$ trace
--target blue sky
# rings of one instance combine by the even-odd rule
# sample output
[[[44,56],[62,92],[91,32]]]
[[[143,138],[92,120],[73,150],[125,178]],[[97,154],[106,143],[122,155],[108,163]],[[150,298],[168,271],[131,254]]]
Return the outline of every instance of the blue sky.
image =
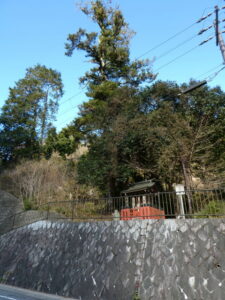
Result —
[[[80,12],[74,0],[0,0],[0,37],[1,41],[0,54],[1,59],[0,70],[0,107],[8,97],[8,88],[13,87],[16,81],[24,77],[26,68],[31,67],[39,63],[61,72],[65,92],[60,105],[56,125],[58,129],[64,127],[78,114],[78,105],[85,101],[85,90],[79,86],[79,79],[91,66],[82,52],[75,52],[71,58],[64,55],[64,46],[68,34],[76,32],[79,27],[92,31],[96,29],[92,22]],[[168,65],[168,63],[191,49],[210,36],[214,35],[213,28],[203,35],[196,36],[199,30],[212,24],[214,16],[199,24],[194,24],[191,28],[154,50],[148,51],[155,46],[193,24],[201,17],[213,11],[215,5],[224,6],[225,0],[191,0],[187,1],[175,0],[118,0],[112,2],[118,4],[131,28],[136,34],[131,42],[131,58],[134,59],[140,56],[152,60],[152,71],[158,73],[158,79],[175,81],[179,83],[188,82],[190,78],[201,80],[219,70],[223,61],[219,49],[215,44],[215,39],[183,56]],[[220,85],[225,92],[225,69],[211,82],[210,86]],[[189,39],[190,40],[167,55],[164,54]],[[225,9],[220,12],[221,19],[225,19]]]

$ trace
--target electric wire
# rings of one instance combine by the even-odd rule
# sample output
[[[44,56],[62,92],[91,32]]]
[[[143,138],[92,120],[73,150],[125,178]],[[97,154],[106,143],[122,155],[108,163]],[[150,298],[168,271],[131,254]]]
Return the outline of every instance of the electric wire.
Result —
[[[194,35],[184,41],[180,43],[171,49],[165,52],[155,59],[155,61],[161,60],[160,59],[163,57],[167,55],[180,47],[190,41],[197,37],[197,35]],[[76,97],[81,94],[82,94],[83,90],[85,89],[87,85],[83,87],[81,91],[60,103],[60,105],[61,105]],[[74,107],[70,108],[63,112],[58,115],[57,117],[60,117],[67,113],[73,109],[74,109],[78,108],[80,104],[75,106]],[[186,52],[168,63],[169,64],[176,60],[177,59],[185,55],[191,51],[193,50],[190,50]],[[60,123],[59,125],[61,125]]]
[[[208,16],[212,14],[208,14],[205,18],[203,17],[189,26],[178,32],[170,37],[164,41],[158,44],[152,48],[137,57],[136,60],[142,57],[159,48],[178,36],[187,31],[191,28],[198,23],[199,23],[206,20]],[[199,47],[199,44],[180,55],[176,57],[167,63],[161,66],[155,70],[156,72],[169,65],[193,51]],[[158,60],[172,52],[178,48],[192,40],[198,36],[196,35],[195,35],[193,36],[178,44],[178,45],[163,53],[158,57],[154,60]],[[86,84],[82,89],[82,90],[63,101],[63,102],[59,103],[59,105],[61,105],[67,102],[83,93],[83,91],[87,86]],[[221,72],[225,69],[225,65],[224,67],[217,71],[207,77],[211,81]],[[59,117],[66,114],[70,111],[77,108],[83,104],[78,104],[57,116]],[[201,77],[222,65],[223,64],[221,64],[217,66],[204,73],[197,77]],[[59,123],[58,126],[62,125],[68,122],[73,122],[70,117],[62,122]],[[224,9],[225,7],[221,8]]]
[[[74,117],[71,121],[71,118],[67,118],[67,119],[59,123],[58,126],[60,126],[64,124],[68,124],[67,125],[69,124],[66,122],[72,123],[74,119]]]
[[[199,45],[195,46],[187,51],[176,57],[167,63],[161,66],[154,71],[157,72],[162,69],[171,64],[182,57],[183,57],[193,51],[199,47]]]
[[[199,47],[199,45],[197,45],[187,51],[176,57],[170,61],[156,69],[155,72],[156,72],[162,69],[171,64],[177,60],[183,57],[193,51]],[[161,55],[157,60],[173,51],[190,40],[192,40],[197,35],[195,35],[181,43],[177,46]],[[65,115],[65,114],[74,109],[78,108],[81,104],[78,104],[71,108],[70,108],[62,113],[57,116],[59,117]],[[71,119],[68,119],[62,122],[57,125],[61,125],[65,123]],[[75,95],[79,95],[83,92],[81,90],[80,92]],[[206,72],[208,73],[212,70],[210,70]],[[217,66],[218,68],[221,64],[218,66]],[[213,69],[214,71],[214,68]]]
[[[197,22],[192,23],[190,26],[189,26],[178,32],[170,37],[164,41],[156,45],[142,54],[140,56],[136,57],[136,61],[137,60],[153,51],[157,49],[171,40],[185,32],[191,28],[195,25],[196,25]]]
[[[215,66],[209,70],[205,72],[200,75],[197,76],[197,78],[200,78],[209,73],[215,70],[223,65],[222,63],[220,64],[216,66]]]
[[[200,46],[198,45],[190,49],[184,53],[183,53],[167,63],[156,69],[155,72],[156,72],[170,64],[182,57],[186,55],[194,50]],[[79,108],[78,107],[82,104],[79,104],[75,106],[71,108],[70,108],[62,113],[57,116],[60,117],[67,113],[73,109]],[[160,57],[160,58],[168,54],[169,53],[165,53],[165,54]],[[67,121],[63,121],[64,124]],[[62,125],[61,123],[57,125]],[[80,91],[79,95],[81,93]]]
[[[63,101],[64,102],[59,103],[59,105],[61,105],[80,95],[84,92],[83,91],[87,86],[87,84],[81,88],[81,92],[80,90],[79,92],[75,94]],[[58,118],[62,116],[72,110],[78,108],[80,104],[78,104],[75,106],[70,108],[65,111],[64,111],[57,115]]]
[[[199,22],[199,20],[198,20],[180,31],[176,33],[164,41],[156,45],[152,48],[142,54],[135,59],[137,60],[146,55],[156,49],[157,49],[171,40],[185,32],[191,28]],[[183,45],[187,43],[197,37],[197,35],[193,35],[193,36],[178,44],[178,45],[163,53],[158,57],[156,57],[154,61],[158,61],[159,60],[170,53],[174,51]],[[77,93],[60,103],[60,105],[61,105],[67,102],[81,94],[84,89],[85,89],[87,85],[82,88],[82,91],[81,91]],[[162,66],[155,71],[157,71],[162,68],[163,68],[167,65],[172,63],[174,61],[194,50],[194,48],[191,50],[189,50],[183,54],[173,60]],[[57,116],[59,117],[70,111],[72,109],[69,109],[59,115]],[[205,9],[200,20],[202,19],[205,12],[205,11],[210,8],[205,8]],[[76,108],[80,105],[78,105],[73,108]]]
[[[60,105],[64,104],[76,97],[82,93],[82,91],[81,91],[77,93],[68,98],[58,104]]]
[[[212,13],[208,13],[208,15],[204,17],[203,16],[198,20],[187,27],[178,32],[170,37],[164,41],[156,45],[152,48],[137,57],[136,60],[146,55],[162,46],[173,39],[185,32],[191,28],[195,25],[203,21],[205,22]],[[156,57],[155,61],[159,60],[163,57],[174,51],[183,45],[187,43],[197,37],[196,33],[195,35],[189,38],[167,51],[163,53],[158,57]],[[169,65],[191,52],[198,48],[199,45],[198,45],[176,57],[167,63],[163,65],[156,69],[156,72]],[[86,87],[87,86],[84,86],[81,91],[60,103],[60,105],[61,105],[67,102],[81,94]],[[62,116],[72,110],[70,109],[75,109],[79,107],[81,104],[79,104],[65,111],[58,115],[58,117]],[[206,8],[203,13],[204,15],[204,12],[210,8]],[[66,119],[63,123],[67,122],[67,120]],[[62,123],[58,124],[62,126]],[[209,70],[207,73],[210,72]]]
[[[165,56],[169,54],[180,47],[192,40],[197,37],[198,37],[196,34],[194,35],[193,36],[178,44],[178,45],[163,53],[159,56],[157,57],[156,58],[154,61],[158,61],[159,60]]]
[[[74,109],[79,107],[81,104],[78,104],[74,106],[59,114],[58,117],[60,117],[64,115],[70,111]]]
[[[223,67],[219,70],[216,72],[211,73],[210,75],[205,78],[205,80],[210,81],[211,81],[221,72],[225,69],[225,66]],[[223,65],[224,64],[220,64],[216,66],[215,66],[207,71],[203,73],[202,74],[195,77],[195,80],[198,80],[205,75],[213,71]],[[59,123],[58,125],[62,125],[67,122],[70,121],[72,122],[71,118],[69,118],[65,120],[64,121]],[[78,105],[77,105],[72,108],[74,109],[78,107],[80,106]],[[68,110],[68,111],[72,111],[70,110],[72,109]]]
[[[212,13],[210,13],[205,17],[203,17],[204,12],[208,9],[210,8],[208,7],[209,8],[205,8],[201,18],[195,22],[183,29],[179,31],[164,41],[156,45],[142,54],[137,57],[136,56],[136,60],[144,56],[157,49],[168,42],[185,32],[194,26],[202,21],[206,20],[208,17],[212,15]]]
[[[69,98],[70,100],[82,94],[83,92],[84,91],[80,91],[80,92]],[[61,112],[58,116],[59,117],[63,115],[71,110],[71,107],[70,109],[68,109],[65,111]],[[63,104],[67,102],[68,100],[68,99],[62,103],[60,104]],[[77,107],[79,106],[78,104]],[[73,106],[72,108],[73,109]]]
[[[163,53],[158,57],[155,57],[157,58],[153,61],[157,61],[174,51],[185,44],[192,40],[198,36],[197,33],[189,38],[178,44],[174,47],[167,51]],[[184,56],[197,48],[200,45],[198,45],[180,55],[174,59],[170,61],[164,65],[156,69],[156,72],[161,69],[172,63],[178,59]],[[67,99],[62,102],[61,102],[60,106],[61,105],[65,103],[79,95],[82,94],[83,90],[87,87],[87,85],[83,87],[81,91]],[[79,107],[79,105],[77,105],[59,114],[58,117],[60,117],[67,113],[73,109],[75,109]],[[194,25],[196,23],[194,23],[188,27],[187,28],[172,36],[171,38],[167,39],[167,41],[175,37],[188,29]],[[159,46],[164,44],[166,41],[165,41],[154,47],[154,49],[159,47]],[[135,59],[142,57],[140,56]],[[149,52],[151,51],[150,49]]]
[[[81,94],[82,94],[83,90],[87,87],[87,84],[85,84],[78,93],[75,94],[63,101],[58,104],[61,105],[67,102]]]
[[[211,82],[217,75],[225,69],[225,67],[224,65],[221,69],[216,72],[214,72],[214,73],[209,75],[206,79],[207,82]]]

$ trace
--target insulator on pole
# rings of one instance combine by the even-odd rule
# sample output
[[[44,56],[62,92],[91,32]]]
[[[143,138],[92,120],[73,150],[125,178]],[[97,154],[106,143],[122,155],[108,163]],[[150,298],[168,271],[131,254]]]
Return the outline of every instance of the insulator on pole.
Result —
[[[199,31],[198,34],[199,35],[200,35],[206,31],[207,31],[207,29],[203,29]]]
[[[200,46],[204,44],[213,39],[213,37],[210,37],[206,40],[205,40],[198,45]]]
[[[212,15],[214,13],[209,13],[209,14],[199,19],[196,23],[200,23],[201,22]]]
[[[199,31],[198,35],[200,35],[213,27],[213,25],[210,26]]]

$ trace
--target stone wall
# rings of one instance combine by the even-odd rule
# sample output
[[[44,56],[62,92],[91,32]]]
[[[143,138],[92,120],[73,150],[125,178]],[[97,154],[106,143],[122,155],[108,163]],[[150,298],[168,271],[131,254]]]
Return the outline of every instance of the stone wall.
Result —
[[[24,207],[22,201],[11,194],[7,192],[0,190],[0,235],[9,231],[23,226],[29,224],[39,221],[47,219],[53,220],[56,219],[58,220],[63,218],[63,216],[57,213],[38,210],[32,210],[24,211]]]
[[[9,193],[4,191],[0,190],[0,220],[2,221],[7,217],[18,212],[23,210],[23,206],[21,201]]]
[[[69,223],[44,221],[35,223],[0,236],[0,280],[5,283],[31,289],[68,296],[83,300],[101,299],[108,300],[131,300],[135,290],[136,281],[140,281],[140,294],[142,300],[153,299],[181,300],[186,299],[222,300],[225,296],[225,219],[200,219],[196,220],[143,220],[83,223]]]
[[[23,205],[21,201],[9,193],[4,191],[0,190],[0,234],[5,231],[9,230],[12,226],[12,220],[11,216],[16,214],[19,212],[23,211]]]

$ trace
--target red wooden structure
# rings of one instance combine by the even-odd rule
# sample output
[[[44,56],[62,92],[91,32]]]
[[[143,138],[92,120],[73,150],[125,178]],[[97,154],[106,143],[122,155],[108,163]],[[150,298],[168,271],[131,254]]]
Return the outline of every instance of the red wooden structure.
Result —
[[[145,207],[139,207],[123,209],[120,212],[120,218],[121,220],[140,219],[165,219],[165,213],[163,210],[157,209],[153,207],[147,206],[143,206]]]
[[[157,204],[157,197],[155,202],[154,200],[154,196],[157,190],[155,184],[152,180],[146,180],[137,183],[131,186],[126,190],[122,191],[121,193],[125,198],[125,208],[120,210],[120,220],[141,219],[165,219],[165,211],[160,208]],[[153,196],[151,200],[146,194],[149,193]]]

